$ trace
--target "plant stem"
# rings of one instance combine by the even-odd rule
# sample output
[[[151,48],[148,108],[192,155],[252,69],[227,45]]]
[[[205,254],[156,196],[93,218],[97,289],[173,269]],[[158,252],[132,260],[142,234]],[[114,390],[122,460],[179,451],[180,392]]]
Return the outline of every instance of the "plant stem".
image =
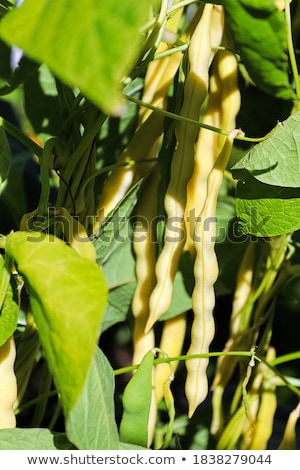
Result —
[[[43,149],[37,144],[32,140],[20,131],[20,129],[5,119],[1,117],[1,121],[0,122],[2,126],[5,131],[6,132],[17,140],[22,144],[29,150],[31,151],[40,158],[42,154]]]
[[[231,351],[225,352],[213,352],[201,354],[185,355],[178,356],[174,357],[170,357],[166,356],[167,357],[159,358],[154,360],[154,364],[167,363],[178,361],[183,361],[196,358],[207,358],[223,356],[232,356],[249,357],[253,356],[252,352],[248,351]],[[133,365],[118,369],[114,371],[115,376],[119,375],[135,370],[139,367],[139,363],[135,365]],[[261,359],[255,356],[255,359],[260,363]]]
[[[213,132],[216,132],[222,135],[228,136],[231,131],[227,131],[223,129],[219,128],[191,119],[181,116],[175,113],[170,112],[154,106],[139,99],[132,96],[127,95],[123,94],[124,98],[140,106],[143,106],[168,118],[198,127],[199,128],[204,128]],[[259,142],[265,140],[269,135],[261,137],[255,138],[249,137],[242,135],[237,135],[234,139],[250,142]]]
[[[296,93],[298,100],[300,100],[300,86],[299,77],[294,47],[293,42],[292,33],[291,18],[289,1],[285,0],[285,15],[287,34],[287,40],[288,50],[291,66],[293,76],[295,85]],[[297,111],[300,107],[299,101],[295,105]]]
[[[175,361],[185,361],[190,359],[199,358],[208,358],[224,356],[230,356],[249,357],[251,361],[260,362],[266,365],[277,376],[285,383],[288,388],[300,398],[300,390],[295,386],[288,381],[274,366],[274,361],[269,362],[263,358],[253,353],[253,348],[249,351],[239,351],[217,352],[212,352],[203,354],[183,355],[175,357],[166,357],[155,359],[153,363],[154,365],[162,363],[167,363]],[[139,364],[118,369],[113,372],[115,376],[130,372],[136,370],[139,366]]]

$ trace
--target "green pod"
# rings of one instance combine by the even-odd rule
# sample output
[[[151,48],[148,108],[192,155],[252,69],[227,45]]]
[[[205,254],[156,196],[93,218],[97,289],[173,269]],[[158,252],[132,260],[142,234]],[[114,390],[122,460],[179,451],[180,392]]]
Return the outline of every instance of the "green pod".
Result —
[[[123,414],[119,429],[120,439],[123,442],[147,447],[148,437],[148,425],[150,412],[152,393],[152,369],[155,356],[155,351],[151,349],[143,358],[137,370],[125,388],[123,396]]]

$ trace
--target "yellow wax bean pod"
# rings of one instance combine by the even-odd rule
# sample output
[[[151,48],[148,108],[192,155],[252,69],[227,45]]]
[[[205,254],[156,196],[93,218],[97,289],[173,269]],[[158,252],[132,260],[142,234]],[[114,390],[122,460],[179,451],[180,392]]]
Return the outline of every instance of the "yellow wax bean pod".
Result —
[[[136,286],[132,302],[132,312],[134,319],[133,342],[133,364],[139,364],[146,352],[155,346],[154,330],[150,330],[147,334],[144,333],[145,325],[147,321],[149,312],[149,298],[155,283],[155,276],[154,269],[156,258],[155,230],[154,221],[157,214],[157,191],[160,178],[159,172],[156,167],[146,180],[145,185],[140,196],[136,210],[137,221],[135,222],[133,232],[133,248],[136,258]]]
[[[279,11],[281,11],[285,9],[286,1],[287,0],[275,0],[275,5]],[[293,0],[289,0],[289,3],[293,2],[291,1]]]
[[[230,335],[224,348],[224,352],[241,349],[247,349],[247,345],[243,348],[243,344],[239,344],[241,318],[243,314],[247,312],[251,305],[247,306],[252,290],[252,283],[254,263],[255,243],[249,243],[244,254],[241,264],[238,271],[230,322]],[[225,387],[231,378],[235,368],[240,359],[239,356],[221,356],[218,358],[216,370],[212,386],[213,392],[212,408],[213,414],[211,425],[211,433],[216,436],[221,432],[223,425],[223,420],[222,399]]]
[[[247,388],[253,375],[253,366],[252,359],[250,359],[246,371],[246,373],[241,385],[242,397],[242,404],[240,408],[244,413],[245,417],[245,421],[243,429],[241,435],[241,441],[240,445],[241,449],[248,449],[252,442],[255,429],[255,424],[260,404],[261,393],[260,393],[263,381],[263,373],[257,368],[256,374],[248,392]]]
[[[36,209],[30,213],[25,214],[22,218],[20,224],[20,230],[24,231],[29,230],[43,230],[47,229],[50,223],[57,223],[61,224],[63,233],[68,244],[82,257],[90,260],[94,262],[96,261],[96,252],[92,242],[88,236],[85,228],[79,221],[77,217],[73,218],[67,209],[63,208],[55,209],[51,214],[49,211],[49,219],[44,218],[44,222],[38,218],[35,226],[35,218],[38,213]]]
[[[223,174],[229,159],[234,139],[241,131],[235,130],[230,132],[220,154],[213,168],[208,177],[207,196],[203,209],[200,214],[199,220],[195,227],[194,242],[196,253],[194,268],[195,284],[192,296],[192,307],[194,314],[194,318],[191,330],[191,343],[188,351],[188,355],[199,354],[207,354],[209,351],[209,347],[214,335],[215,329],[213,314],[215,303],[214,285],[218,276],[218,263],[215,251],[216,227],[216,205],[219,192],[223,178]],[[185,390],[189,408],[189,417],[191,417],[200,403],[206,398],[208,391],[208,382],[206,372],[208,364],[208,358],[195,358],[186,360],[187,376],[185,386]]]
[[[166,108],[166,98],[169,87],[179,67],[182,57],[182,52],[177,52],[168,56],[152,61],[149,65],[145,83],[145,90],[142,98],[145,102],[162,109]],[[152,115],[151,122],[155,122],[154,126],[160,125],[161,133],[163,129],[163,117],[157,113],[147,108],[141,108],[140,115],[141,127]],[[144,164],[136,165],[133,168],[134,175],[132,185],[148,173],[153,164]],[[150,159],[156,158],[158,153],[157,150],[160,140],[158,134],[156,138],[148,148],[148,152],[145,158]],[[163,44],[161,48],[163,50],[167,50],[167,46]],[[140,145],[146,146],[146,141]]]
[[[234,414],[229,422],[225,428],[217,443],[216,450],[233,450],[237,448],[237,444],[239,440],[242,433],[245,421],[246,420],[244,408],[240,407]],[[256,396],[251,396],[249,399],[249,407],[256,400]]]
[[[238,65],[235,57],[233,53],[226,50],[224,51],[219,51],[214,60],[210,82],[208,103],[202,123],[229,131],[236,127],[236,117],[240,107],[241,100],[238,85]],[[216,133],[202,127],[199,134],[195,149],[194,167],[193,174],[187,186],[187,200],[185,213],[187,237],[185,246],[185,250],[189,251],[194,255],[194,250],[192,237],[194,232],[196,218],[203,206],[205,201],[207,190],[207,178],[224,143],[226,136]]]
[[[134,135],[126,148],[122,153],[118,161],[120,163],[129,161],[138,162],[141,160],[152,159],[157,155],[157,151],[156,147],[163,129],[164,118],[160,115],[151,111],[146,108],[141,108],[139,115],[139,121],[137,129]],[[99,201],[94,227],[94,231],[99,227],[108,214],[119,202],[123,198],[130,187],[141,178],[150,172],[154,162],[147,164],[133,165],[130,167],[120,167],[112,171],[104,185],[103,191]],[[148,66],[145,78],[144,89],[142,100],[161,109],[165,106],[165,98],[169,87],[180,64],[182,57],[182,52],[177,52],[168,56],[150,62]],[[167,21],[167,27],[176,33],[179,22],[182,14],[178,14]],[[168,47],[165,43],[161,43],[158,52],[166,51]]]
[[[61,208],[56,211],[56,215],[58,216],[59,220],[62,224],[64,233],[66,240],[73,249],[82,257],[90,260],[96,263],[96,252],[94,246],[92,242],[88,236],[84,227],[77,218],[72,217],[68,211],[64,208]]]
[[[243,438],[243,444],[247,441],[250,443],[253,431],[253,425],[259,406],[259,390],[264,376],[260,373],[255,377],[249,392],[247,392],[247,387],[252,374],[253,363],[251,358],[247,367],[245,376],[242,384],[243,402],[236,412],[232,416],[222,433],[217,444],[217,449],[235,449],[239,440]]]
[[[176,357],[181,354],[186,333],[186,314],[183,313],[173,318],[169,319],[164,322],[159,349],[169,357]],[[170,374],[170,363],[160,363],[155,366],[154,373],[154,384],[157,404],[162,400],[164,393],[164,385]],[[172,370],[175,374],[178,365],[178,361],[172,361]]]
[[[284,433],[283,439],[282,440],[278,448],[278,450],[297,450],[296,435],[296,426],[297,422],[300,417],[300,403],[298,403],[297,407],[290,413]]]
[[[134,182],[135,174],[134,164],[117,168],[112,171],[107,180],[104,186],[103,191],[97,206],[98,206],[94,228],[95,231],[124,196]],[[118,162],[122,163],[131,162],[136,163],[142,160],[145,160],[151,156],[151,149],[162,133],[163,125],[163,117],[152,113],[137,130],[120,157]],[[145,175],[150,171],[154,164],[154,162],[148,163],[140,163],[143,167],[143,175]]]
[[[165,403],[168,411],[169,421],[164,439],[163,446],[162,444],[162,449],[167,449],[170,443],[172,437],[173,429],[175,418],[175,407],[173,394],[171,389],[171,385],[174,379],[174,375],[169,375],[165,381],[163,387],[163,394]]]
[[[169,87],[179,66],[182,59],[182,52],[176,52],[171,54],[154,60],[149,63],[146,74],[144,84],[144,88],[142,100],[147,103],[160,108],[164,107],[164,101]],[[183,12],[183,8],[180,8],[175,15],[168,19],[166,23],[166,31],[170,31],[176,36]],[[164,34],[162,41],[159,45],[156,54],[160,54],[169,50],[171,46],[164,41]],[[142,107],[139,114],[140,123],[144,122],[145,120],[153,111]]]
[[[160,175],[157,167],[155,167],[145,181],[145,185],[140,195],[136,210],[137,219],[134,225],[133,232],[133,248],[136,258],[136,286],[132,301],[132,313],[134,318],[133,339],[133,355],[132,360],[133,364],[139,364],[147,352],[155,346],[155,335],[153,329],[145,334],[144,331],[149,311],[149,298],[155,282],[155,275],[154,270],[156,258],[155,230],[154,223],[157,212],[157,194]],[[155,396],[155,390],[153,386],[148,426],[148,445],[150,445],[153,439],[157,414],[157,410]],[[152,372],[154,381],[154,369]]]
[[[277,408],[276,388],[272,386],[271,388],[263,391],[261,397],[261,401],[257,418],[255,425],[254,435],[249,449],[254,450],[265,450],[273,431],[274,416]]]
[[[251,450],[266,450],[268,442],[273,432],[273,427],[274,417],[277,407],[276,384],[276,377],[270,369],[264,370],[267,367],[263,364],[260,364],[261,373],[263,377],[262,386],[261,385],[262,392],[260,396],[260,403],[254,426],[252,438],[249,448]],[[266,361],[272,361],[275,357],[275,352],[274,348],[270,347],[267,353]]]
[[[0,348],[0,429],[11,428],[16,428],[16,420],[14,410],[14,405],[17,399],[17,384],[14,370],[14,366],[16,355],[16,350],[14,338],[12,335]]]
[[[197,142],[195,148],[193,173],[187,185],[187,199],[185,211],[186,235],[186,241],[184,250],[188,251],[194,255],[195,253],[193,240],[196,218],[203,206],[205,201],[207,189],[206,190],[208,176],[219,153],[219,135],[216,133],[202,127],[199,133]],[[216,61],[218,54],[213,64],[209,85],[209,93],[208,102],[203,121],[203,123],[216,127],[221,127],[221,108],[220,104],[222,100],[221,89],[221,83],[218,74]]]
[[[179,261],[185,241],[185,230],[184,215],[186,203],[186,186],[193,172],[194,146],[198,131],[196,127],[179,121],[176,126],[175,130],[177,145],[172,161],[170,179],[165,195],[164,204],[167,216],[163,248],[156,263],[156,276],[157,282],[150,299],[150,313],[146,328],[147,332],[153,325],[168,309],[172,300],[174,278],[178,268]],[[184,88],[183,104],[180,112],[181,116],[190,118],[198,121],[201,107],[208,93],[209,69],[215,53],[213,47],[220,43],[223,32],[223,11],[221,7],[217,7],[206,3],[201,18],[192,35],[188,51],[189,69]],[[212,45],[212,26],[214,22],[214,42]],[[219,32],[219,42],[215,39]],[[216,24],[218,26],[216,34]]]

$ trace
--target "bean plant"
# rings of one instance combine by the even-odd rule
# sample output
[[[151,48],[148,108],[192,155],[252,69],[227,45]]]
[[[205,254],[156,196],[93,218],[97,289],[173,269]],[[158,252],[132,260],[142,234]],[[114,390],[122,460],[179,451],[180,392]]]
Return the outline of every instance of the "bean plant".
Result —
[[[0,449],[216,449],[220,450],[299,449],[300,383],[300,236],[300,159],[300,84],[298,75],[300,4],[298,0],[226,0],[208,1],[176,0],[102,1],[0,0],[0,108],[1,112],[0,153]]]

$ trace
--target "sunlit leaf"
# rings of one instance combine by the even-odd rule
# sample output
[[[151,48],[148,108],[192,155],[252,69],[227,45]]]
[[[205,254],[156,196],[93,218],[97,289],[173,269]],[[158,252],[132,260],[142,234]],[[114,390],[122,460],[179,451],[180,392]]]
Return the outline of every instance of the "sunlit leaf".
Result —
[[[236,195],[236,210],[242,232],[260,236],[274,236],[295,231],[300,228],[299,214],[300,208],[300,195],[299,191],[300,185],[299,158],[299,133],[300,113],[298,112],[279,125],[275,131],[265,140],[255,146],[238,162],[231,169],[233,177],[238,180]]]
[[[105,111],[113,112],[120,103],[120,80],[129,73],[138,55],[142,39],[139,29],[147,19],[148,9],[153,2],[149,0],[128,0],[121,2],[117,0],[104,1],[94,0],[86,0],[82,2],[70,0],[61,0],[55,3],[55,9],[52,0],[25,0],[21,6],[6,15],[1,24],[0,34],[2,39],[8,43],[19,46],[31,57],[37,61],[46,63],[57,76],[71,86],[78,86],[83,93]]]
[[[43,347],[58,390],[60,392],[65,414],[69,412],[76,403],[83,386],[94,355],[100,329],[100,325],[106,303],[107,289],[104,277],[98,266],[89,260],[82,258],[62,241],[56,237],[37,232],[15,232],[6,237],[6,252],[12,257],[16,264],[19,272],[25,279],[31,302],[32,309],[37,325]]]
[[[294,93],[289,82],[286,32],[286,28],[283,13],[278,11],[273,0],[256,1],[248,0],[225,0],[224,4],[226,19],[231,30],[237,51],[240,55],[242,61],[255,84],[263,90],[279,98],[288,99],[294,99]]]
[[[75,448],[67,439],[65,433],[53,433],[47,429],[34,428],[30,429],[18,428],[12,429],[0,429],[0,450],[23,450],[27,451],[34,450],[70,450]]]
[[[19,308],[14,298],[13,290],[12,286],[9,281],[10,275],[7,271],[3,259],[0,255],[0,283],[6,291],[3,304],[1,309],[0,316],[0,345],[1,347],[14,332],[16,330],[18,317]],[[7,281],[2,282],[4,277],[8,277]]]
[[[66,421],[67,433],[68,438],[80,449],[93,450],[110,450],[119,448],[119,442],[114,410],[114,376],[113,371],[102,351],[98,348],[83,389],[73,409],[70,413]]]
[[[247,172],[256,179],[261,182],[270,185],[289,188],[300,188],[300,112],[297,112],[286,120],[278,125],[275,131],[266,139],[256,145],[240,160],[232,167],[231,171],[236,179],[243,179],[243,175]]]

